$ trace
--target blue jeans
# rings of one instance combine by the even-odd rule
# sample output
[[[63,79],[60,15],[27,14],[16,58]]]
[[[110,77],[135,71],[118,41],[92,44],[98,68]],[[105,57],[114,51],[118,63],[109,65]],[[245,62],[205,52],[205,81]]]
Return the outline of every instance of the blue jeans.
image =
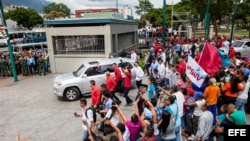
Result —
[[[125,88],[124,86],[124,96],[126,100],[127,105],[131,103],[132,101],[130,97],[129,98],[128,94],[130,90],[130,88]]]
[[[244,114],[245,115],[245,104],[247,103],[247,99],[237,98],[235,102],[235,105],[236,109],[241,110]],[[246,117],[247,116],[245,116],[245,117]]]
[[[165,79],[164,87],[162,88],[166,89],[170,87],[169,84],[169,80],[170,79],[166,78]]]
[[[175,129],[176,138],[176,141],[182,141],[181,130],[181,126],[177,127]]]
[[[209,105],[208,110],[209,111],[213,114],[214,120],[213,121],[213,125],[216,126],[216,122],[217,110],[217,104],[213,105]]]
[[[184,114],[181,118],[181,128],[185,127],[186,126],[185,121],[185,117]]]
[[[161,134],[160,134],[156,136],[156,141],[162,141]]]
[[[172,138],[174,139],[161,139],[161,141],[176,141],[176,138]],[[157,139],[157,141],[158,141],[158,140]]]
[[[88,131],[87,130],[83,130],[82,141],[85,141],[83,140],[87,139],[88,135]]]

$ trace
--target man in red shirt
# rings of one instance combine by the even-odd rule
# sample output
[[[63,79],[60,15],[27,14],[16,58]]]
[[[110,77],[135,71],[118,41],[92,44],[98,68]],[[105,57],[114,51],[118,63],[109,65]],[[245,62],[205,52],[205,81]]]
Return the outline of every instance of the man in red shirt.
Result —
[[[236,52],[232,46],[229,48],[229,50],[228,54],[230,59],[232,59],[236,54]]]
[[[116,63],[113,63],[114,74],[114,78],[117,84],[116,89],[116,91],[122,93],[123,92],[123,88],[122,83],[123,79],[122,76],[121,71],[117,65]]]
[[[106,81],[107,89],[112,93],[112,97],[111,97],[113,101],[117,103],[118,104],[122,103],[121,102],[119,98],[115,95],[116,90],[116,86],[117,84],[115,80],[110,76],[110,72],[106,72]]]
[[[129,67],[125,67],[127,68],[123,69],[124,75],[125,73],[124,86],[124,96],[126,100],[126,104],[128,104],[125,106],[132,106],[132,102],[133,102],[129,96],[128,95],[129,92],[131,87],[131,82],[132,76],[131,69]]]
[[[179,62],[177,70],[180,74],[183,73],[185,73],[186,67],[185,59],[181,57],[179,60]]]
[[[159,51],[160,50],[162,49],[162,45],[160,43],[156,42],[154,46],[155,52],[156,55]]]
[[[195,58],[194,58],[197,63],[198,63],[201,55],[200,52],[197,51],[195,55]]]
[[[90,80],[90,84],[91,90],[92,88],[91,95],[92,103],[91,103],[94,108],[96,109],[100,103],[101,99],[101,97],[100,88],[96,86],[95,81],[94,80]]]

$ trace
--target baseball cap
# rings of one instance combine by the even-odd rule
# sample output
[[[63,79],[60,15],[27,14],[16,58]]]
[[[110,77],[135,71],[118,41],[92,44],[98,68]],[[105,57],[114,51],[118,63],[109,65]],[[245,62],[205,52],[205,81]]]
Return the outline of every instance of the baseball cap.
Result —
[[[196,96],[200,98],[203,98],[203,93],[199,91],[195,91],[194,94]]]
[[[192,88],[187,88],[187,93],[191,95],[194,95],[194,91],[195,92]]]

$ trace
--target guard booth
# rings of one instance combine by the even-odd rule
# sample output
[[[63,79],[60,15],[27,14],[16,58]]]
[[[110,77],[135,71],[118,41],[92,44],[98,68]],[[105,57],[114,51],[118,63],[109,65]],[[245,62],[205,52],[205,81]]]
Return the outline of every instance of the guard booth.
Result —
[[[137,23],[131,20],[127,20],[123,19],[123,16],[116,13],[109,12],[103,13],[85,13],[84,16],[85,17],[73,19],[65,19],[47,20],[43,22],[47,27],[45,28],[47,39],[48,48],[48,52],[50,59],[50,68],[53,73],[62,73],[69,72],[75,70],[82,64],[85,62],[93,61],[98,58],[107,58],[111,54],[114,56],[125,50],[137,47],[138,40],[137,33],[138,27]]]

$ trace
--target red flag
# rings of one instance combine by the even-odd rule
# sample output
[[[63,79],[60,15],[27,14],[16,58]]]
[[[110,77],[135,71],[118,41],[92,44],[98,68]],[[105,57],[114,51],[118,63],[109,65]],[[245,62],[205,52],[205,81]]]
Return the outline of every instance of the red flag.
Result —
[[[221,67],[222,65],[222,61],[217,49],[208,42],[205,42],[204,47],[202,52],[198,63],[209,75],[213,75],[218,72],[218,71]]]

